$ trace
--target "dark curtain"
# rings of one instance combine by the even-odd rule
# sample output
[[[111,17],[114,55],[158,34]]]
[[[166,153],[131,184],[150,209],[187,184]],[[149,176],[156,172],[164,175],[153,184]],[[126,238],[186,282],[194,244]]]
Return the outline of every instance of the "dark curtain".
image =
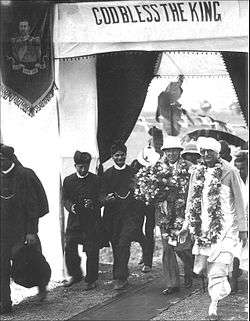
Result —
[[[133,129],[144,103],[146,96],[148,87],[154,75],[154,69],[160,53],[156,52],[145,52],[132,51],[128,52],[121,52],[97,55],[97,84],[98,106],[98,131],[97,135],[100,158],[102,163],[110,158],[110,147],[115,142],[120,142],[125,143]]]
[[[222,52],[222,54],[227,70],[228,71],[235,89],[238,99],[242,113],[247,124],[248,124],[248,53],[239,52],[233,53],[235,52]]]

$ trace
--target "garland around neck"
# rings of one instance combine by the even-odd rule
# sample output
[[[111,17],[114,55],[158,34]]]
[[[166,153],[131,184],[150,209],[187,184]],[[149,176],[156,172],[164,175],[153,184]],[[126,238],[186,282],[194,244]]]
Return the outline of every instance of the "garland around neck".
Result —
[[[193,188],[193,193],[190,200],[189,214],[190,228],[191,233],[194,234],[196,240],[198,245],[205,247],[217,242],[217,240],[221,233],[222,229],[222,224],[223,214],[221,209],[220,192],[221,188],[222,170],[222,164],[221,160],[212,168],[210,168],[212,171],[211,175],[212,177],[208,187],[208,193],[207,195],[209,203],[207,210],[210,221],[209,226],[207,231],[203,232],[201,228],[202,222],[201,218],[202,204],[202,196],[204,187],[205,179],[205,175],[208,169],[208,167],[204,164],[199,164],[194,167],[194,176],[195,182]]]

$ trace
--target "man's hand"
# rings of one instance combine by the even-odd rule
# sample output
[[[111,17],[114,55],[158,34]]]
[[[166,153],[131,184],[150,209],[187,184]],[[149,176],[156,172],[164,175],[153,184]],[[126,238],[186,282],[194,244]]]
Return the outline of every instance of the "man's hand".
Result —
[[[185,242],[188,235],[188,230],[186,229],[181,229],[178,234],[178,239],[179,243],[183,243]]]
[[[25,243],[28,245],[34,245],[36,242],[37,241],[36,234],[27,234],[26,237]]]
[[[248,239],[248,232],[246,231],[240,231],[239,234],[239,238],[241,242],[242,240],[242,247],[245,247],[246,244]]]

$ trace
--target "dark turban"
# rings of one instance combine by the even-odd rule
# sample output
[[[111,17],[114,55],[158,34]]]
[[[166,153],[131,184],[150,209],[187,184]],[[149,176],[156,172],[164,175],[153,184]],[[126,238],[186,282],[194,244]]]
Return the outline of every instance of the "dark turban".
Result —
[[[13,147],[2,144],[0,146],[0,154],[1,154],[5,157],[6,157],[11,160],[13,160],[15,156],[14,155],[14,149]]]
[[[88,163],[91,161],[91,156],[88,152],[84,152],[76,151],[74,155],[74,160],[75,164],[79,164]]]
[[[127,146],[126,148],[125,144],[120,143],[116,143],[112,145],[111,148],[111,156],[116,153],[116,152],[121,151],[125,153],[127,153]]]

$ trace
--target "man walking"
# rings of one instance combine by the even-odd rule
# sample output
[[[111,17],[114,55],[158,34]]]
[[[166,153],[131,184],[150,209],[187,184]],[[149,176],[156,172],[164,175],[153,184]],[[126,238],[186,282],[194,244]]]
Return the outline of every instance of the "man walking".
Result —
[[[102,178],[102,198],[104,206],[104,216],[103,214],[104,225],[108,233],[111,242],[113,253],[113,278],[116,282],[115,287],[116,290],[124,289],[127,285],[127,279],[129,274],[128,265],[130,254],[130,246],[132,241],[136,241],[142,238],[143,234],[140,225],[141,220],[140,215],[143,215],[138,207],[138,203],[134,198],[133,194],[134,188],[134,172],[130,166],[126,165],[127,148],[124,144],[118,143],[111,146],[111,155],[115,165],[105,171]]]
[[[31,169],[23,167],[14,154],[14,148],[1,144],[0,149],[1,172],[0,197],[1,218],[0,257],[0,288],[1,314],[12,312],[12,303],[10,293],[10,282],[11,260],[18,250],[22,248],[25,243],[29,246],[33,246],[36,250],[41,251],[41,246],[40,241],[37,235],[38,231],[38,219],[48,213],[48,203],[46,195],[42,185],[35,173]],[[39,295],[40,299],[44,299],[46,295],[46,288],[47,284],[42,284],[42,280],[39,289]]]
[[[66,231],[65,258],[68,273],[71,277],[69,281],[65,283],[65,287],[68,287],[82,280],[81,260],[78,254],[78,245],[82,244],[87,257],[85,282],[87,283],[85,290],[90,290],[95,288],[98,277],[99,256],[100,238],[101,237],[98,233],[101,222],[101,216],[99,198],[100,187],[98,175],[88,172],[91,160],[91,155],[86,152],[75,151],[74,158],[76,172],[66,177],[63,183],[63,202],[64,206],[69,213]]]
[[[169,192],[162,199],[156,211],[156,224],[159,225],[161,232],[163,248],[163,269],[166,286],[165,290],[162,293],[166,295],[179,291],[180,287],[179,267],[178,266],[176,255],[183,261],[184,267],[184,283],[187,288],[192,286],[192,276],[193,260],[191,250],[192,245],[190,235],[183,244],[178,241],[178,233],[181,228],[185,215],[185,207],[187,195],[189,179],[189,166],[181,157],[181,152],[183,148],[179,139],[173,136],[167,136],[162,148],[164,155],[163,159],[162,159],[165,171],[170,173],[170,179],[174,180],[173,187],[169,186]]]
[[[236,169],[227,162],[220,158],[219,154],[221,149],[220,143],[216,140],[212,138],[200,137],[198,141],[203,162],[195,167],[191,177],[186,210],[185,221],[179,238],[184,241],[187,233],[188,228],[194,236],[195,240],[193,248],[193,254],[195,255],[194,272],[198,274],[205,270],[207,271],[208,281],[208,290],[211,300],[208,313],[211,320],[217,320],[217,307],[218,301],[229,295],[231,290],[228,280],[229,267],[232,263],[234,254],[234,249],[240,239],[244,248],[247,241],[247,227],[244,202],[242,191],[242,183],[239,174]]]

